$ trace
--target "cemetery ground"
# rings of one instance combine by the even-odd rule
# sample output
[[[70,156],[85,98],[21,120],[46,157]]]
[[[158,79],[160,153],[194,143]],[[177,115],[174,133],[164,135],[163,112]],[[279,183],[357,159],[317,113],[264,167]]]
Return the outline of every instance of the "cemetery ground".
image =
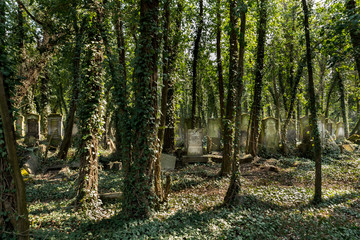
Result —
[[[172,179],[171,191],[167,202],[160,206],[151,219],[127,221],[121,217],[121,201],[117,199],[103,201],[102,207],[106,217],[97,221],[90,219],[86,220],[81,213],[76,212],[72,204],[75,194],[77,170],[66,168],[44,172],[45,167],[61,164],[68,164],[68,162],[60,162],[50,153],[49,158],[43,164],[43,173],[26,178],[27,199],[31,224],[31,238],[36,239],[360,239],[360,151],[358,147],[353,153],[336,151],[324,154],[322,170],[323,182],[323,202],[316,206],[311,203],[314,190],[314,161],[300,157],[257,158],[251,163],[241,164],[241,193],[238,206],[234,208],[224,208],[222,204],[229,182],[229,178],[220,178],[216,176],[220,168],[220,163],[210,162],[203,164],[190,164],[170,172]],[[121,171],[114,169],[100,169],[99,180],[99,193],[119,192],[122,184]],[[102,150],[102,161],[111,159],[111,155]]]

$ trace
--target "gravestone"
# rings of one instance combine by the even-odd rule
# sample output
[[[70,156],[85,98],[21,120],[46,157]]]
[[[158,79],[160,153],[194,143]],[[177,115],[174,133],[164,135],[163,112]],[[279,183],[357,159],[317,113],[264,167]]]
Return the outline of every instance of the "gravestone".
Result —
[[[286,136],[287,142],[291,145],[296,145],[297,139],[297,133],[296,124],[292,119],[289,123]]]
[[[208,119],[207,135],[211,138],[211,140],[212,144],[211,149],[215,151],[219,151],[220,149],[221,130],[221,119],[219,118],[215,119]]]
[[[247,133],[248,127],[249,125],[250,115],[245,113],[241,115],[241,119],[240,134],[240,148],[243,149],[246,147]]]
[[[300,141],[303,142],[304,142],[304,138],[308,140],[310,140],[310,131],[309,118],[307,116],[303,116],[305,117],[300,118]]]
[[[201,129],[188,129],[187,134],[187,155],[190,156],[198,156],[203,155],[203,148],[202,144],[203,136],[203,130]]]
[[[161,170],[174,170],[175,168],[176,161],[176,157],[172,155],[162,153],[161,156]]]
[[[51,141],[49,144],[52,146],[58,146],[61,142],[63,136],[62,121],[62,115],[60,114],[50,114],[48,117],[48,141],[52,140]]]
[[[73,136],[77,135],[79,131],[78,126],[78,120],[76,117],[74,120],[72,131],[72,136]]]
[[[185,119],[184,120],[184,126],[183,130],[184,132],[185,146],[186,152],[188,148],[188,138],[187,133],[188,135],[188,130],[191,129],[191,124],[192,120],[191,118],[187,118]],[[200,119],[199,117],[195,117],[195,120],[194,129],[199,129],[201,128]]]
[[[273,152],[278,150],[280,137],[279,136],[279,132],[277,127],[278,121],[278,120],[272,117],[269,117],[262,120],[262,122],[261,131],[259,141],[259,149],[268,153]]]
[[[176,120],[175,123],[175,145],[178,147],[182,146],[183,144],[184,146],[185,139],[184,128],[182,122],[181,124],[181,120]]]
[[[21,138],[24,137],[25,133],[24,122],[24,116],[20,115],[18,115],[16,120],[15,123],[16,134],[17,138]]]
[[[326,121],[324,116],[320,115],[318,117],[318,127],[319,133],[321,140],[322,143],[325,139],[326,135]]]
[[[37,114],[27,114],[25,118],[25,140],[24,140],[26,144],[33,144],[38,140],[40,139],[40,116]]]
[[[326,129],[331,137],[335,138],[336,130],[336,126],[335,122],[330,119],[326,119]]]
[[[336,125],[336,140],[344,140],[345,138],[345,127],[343,122],[338,122]]]

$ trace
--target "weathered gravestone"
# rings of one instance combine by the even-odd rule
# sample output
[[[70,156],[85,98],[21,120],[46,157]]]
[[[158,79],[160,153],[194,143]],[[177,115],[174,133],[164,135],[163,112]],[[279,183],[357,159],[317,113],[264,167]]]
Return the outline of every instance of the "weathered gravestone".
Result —
[[[24,140],[26,144],[33,144],[38,140],[40,139],[40,116],[37,114],[27,114],[25,118],[25,140]]]
[[[246,146],[247,136],[247,132],[249,124],[250,115],[245,113],[241,115],[241,119],[240,134],[240,148],[244,149]]]
[[[326,129],[328,133],[331,137],[335,138],[336,130],[336,126],[335,122],[330,119],[326,119]]]
[[[176,161],[176,157],[172,155],[162,153],[161,156],[161,169],[164,170],[174,170],[175,168]]]
[[[212,145],[211,148],[214,151],[219,151],[220,149],[221,130],[221,119],[208,119],[207,135],[211,138]]]
[[[297,139],[297,131],[295,121],[291,120],[289,123],[287,130],[286,137],[288,144],[292,145],[296,145]]]
[[[307,116],[303,116],[305,117],[300,118],[300,138],[301,142],[304,142],[304,140],[309,140],[310,142],[310,131],[309,118]]]
[[[24,137],[25,133],[24,122],[24,116],[20,115],[18,115],[16,120],[15,123],[16,134],[17,138],[20,138]]]
[[[72,136],[73,136],[77,135],[79,131],[78,126],[78,119],[77,118],[75,119],[74,120],[72,131]]]
[[[259,141],[259,150],[268,153],[274,152],[278,150],[279,146],[279,141],[280,137],[279,136],[279,132],[277,126],[278,122],[276,118],[269,117],[262,120],[262,124],[260,136]]]
[[[48,141],[51,141],[48,143],[52,146],[58,146],[61,142],[63,136],[62,121],[62,115],[60,114],[50,114],[48,117]]]
[[[184,145],[185,139],[184,128],[182,123],[181,120],[176,120],[175,123],[175,144],[178,148],[179,147],[183,145]]]
[[[199,156],[203,155],[203,148],[202,144],[203,136],[203,130],[201,129],[188,129],[187,134],[187,155],[190,156]]]
[[[192,129],[191,126],[192,119],[190,118],[186,118],[188,119],[184,119],[184,129],[183,127],[184,131],[185,146],[186,152],[188,148],[188,130],[191,129]],[[199,129],[201,128],[200,119],[197,117],[195,117],[195,120],[194,129]]]
[[[325,139],[326,135],[326,121],[324,116],[320,115],[319,117],[318,115],[318,128],[321,140],[322,143]]]
[[[343,122],[338,122],[336,125],[336,140],[344,140],[345,138],[345,127]]]

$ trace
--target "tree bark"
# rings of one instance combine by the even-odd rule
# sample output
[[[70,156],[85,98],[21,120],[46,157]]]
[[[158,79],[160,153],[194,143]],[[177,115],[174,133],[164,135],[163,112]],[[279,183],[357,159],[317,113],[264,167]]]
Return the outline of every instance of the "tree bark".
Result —
[[[240,181],[240,168],[239,164],[240,144],[240,138],[241,130],[240,132],[241,118],[241,103],[244,87],[243,77],[244,75],[244,66],[245,44],[246,20],[247,7],[243,0],[239,1],[240,15],[240,22],[241,20],[240,28],[240,32],[239,41],[240,45],[239,49],[238,70],[238,74],[236,80],[236,108],[235,126],[234,147],[234,153],[232,157],[232,173],[228,190],[224,199],[224,205],[233,205],[236,203],[236,199],[240,191],[241,184]]]
[[[228,94],[227,98],[225,118],[223,122],[224,143],[223,158],[220,173],[221,177],[222,176],[228,175],[231,171],[232,162],[231,159],[233,147],[233,133],[234,111],[234,93],[235,83],[237,75],[238,65],[238,49],[237,32],[238,18],[236,13],[237,3],[235,0],[231,0],[229,5],[230,19],[229,26],[230,24],[230,44],[229,55],[230,59],[229,68],[229,73]]]
[[[253,101],[251,109],[250,135],[248,145],[247,152],[254,156],[257,156],[258,145],[259,125],[259,121],[261,110],[262,87],[263,83],[262,83],[264,63],[264,57],[266,38],[267,13],[267,0],[261,0],[259,8],[260,17],[258,27],[258,31],[257,50],[255,72],[255,84],[253,97]]]
[[[203,27],[203,0],[199,0],[199,21],[196,33],[196,37],[194,43],[193,55],[192,72],[192,99],[191,120],[191,128],[193,129],[195,126],[196,103],[197,85],[197,68],[199,55],[199,51],[201,38]]]
[[[347,13],[349,20],[349,31],[353,48],[353,53],[355,61],[357,72],[358,70],[358,76],[360,80],[360,30],[359,21],[354,20],[353,16],[358,15],[358,13],[356,9],[356,1],[354,0],[347,0],[345,6],[346,4]]]
[[[328,91],[326,98],[325,116],[325,118],[328,118],[329,114],[330,102],[332,94],[336,85],[336,79],[335,76],[332,80],[329,88]]]
[[[217,23],[216,30],[216,43],[217,59],[217,63],[218,83],[219,94],[220,108],[220,118],[223,119],[225,111],[224,98],[224,91],[223,74],[223,70],[221,52],[221,22],[222,24],[221,17],[221,0],[217,0],[216,5],[217,10],[216,17],[216,25]]]
[[[349,136],[348,115],[347,117],[347,106],[346,101],[345,88],[343,80],[338,69],[335,69],[335,73],[339,88],[340,94],[340,98],[341,112],[343,121],[345,128],[345,137],[348,138]]]
[[[322,152],[320,136],[317,123],[316,100],[314,85],[313,74],[312,62],[310,33],[309,24],[309,13],[307,4],[306,0],[302,0],[302,4],[304,15],[304,27],[306,43],[306,54],[308,74],[309,84],[308,88],[310,100],[310,113],[311,115],[309,120],[311,132],[312,132],[312,136],[314,143],[313,152],[314,150],[313,158],[315,162],[315,192],[313,202],[316,204],[322,202],[321,191],[321,150]]]

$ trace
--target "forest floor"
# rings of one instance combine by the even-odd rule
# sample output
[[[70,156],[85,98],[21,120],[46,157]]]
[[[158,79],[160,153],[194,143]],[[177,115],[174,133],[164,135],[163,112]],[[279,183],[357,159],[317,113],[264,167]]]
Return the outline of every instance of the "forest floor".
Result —
[[[322,177],[323,175],[323,202],[315,207],[311,202],[314,191],[314,162],[304,158],[288,158],[270,159],[257,164],[242,164],[242,180],[240,203],[236,208],[225,208],[221,206],[229,183],[229,178],[218,178],[216,174],[220,169],[220,163],[197,164],[189,165],[181,169],[171,172],[172,184],[168,202],[161,206],[150,219],[127,221],[120,216],[121,204],[117,199],[104,202],[103,207],[111,216],[100,221],[86,220],[81,213],[75,211],[72,202],[75,196],[77,171],[66,169],[37,175],[26,183],[27,195],[31,225],[31,235],[33,239],[360,239],[360,153],[336,154],[323,156]],[[100,170],[99,181],[99,193],[118,192],[122,183],[121,172],[113,170]],[[275,166],[275,170],[268,167]]]

